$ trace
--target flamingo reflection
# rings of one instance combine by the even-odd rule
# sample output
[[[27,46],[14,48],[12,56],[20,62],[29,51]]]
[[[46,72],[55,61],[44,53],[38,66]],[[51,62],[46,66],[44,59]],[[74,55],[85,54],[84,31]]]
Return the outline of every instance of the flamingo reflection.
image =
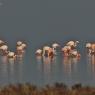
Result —
[[[64,73],[65,73],[70,76],[72,73],[72,71],[76,72],[77,71],[77,67],[78,59],[77,58],[65,57],[63,59],[63,63]]]
[[[42,60],[42,56],[36,56],[36,58],[37,62],[41,62]]]
[[[8,63],[7,56],[3,56],[1,57],[2,63],[7,64]]]
[[[0,67],[0,73],[3,79],[4,78],[5,79],[6,78],[7,80],[8,76],[8,64],[6,64],[6,58],[5,57],[1,59],[5,62],[1,64],[0,65],[1,69]]]
[[[40,79],[41,77],[42,81],[47,82],[48,80],[48,83],[51,79],[51,74],[52,70],[51,72],[52,61],[51,57],[40,56],[36,56],[37,62],[38,75],[39,73],[40,75]]]
[[[51,64],[51,58],[49,57],[45,57],[44,55],[43,60],[43,68],[44,76],[44,80],[46,80],[50,81],[51,79],[51,66],[52,62]]]
[[[9,59],[10,65],[9,63],[9,68],[10,78],[9,82],[10,80],[10,83],[13,83],[15,78],[15,68],[14,70],[15,67],[13,63],[14,63],[14,60],[13,59]]]
[[[42,57],[43,56],[36,56],[37,66],[38,71],[40,74],[41,76],[43,71],[43,70]]]
[[[23,76],[23,60],[19,60],[18,63],[20,64],[17,64],[17,69],[18,69],[17,73],[18,71],[17,77],[16,77],[19,83],[22,82]]]
[[[91,71],[91,73],[95,78],[95,55],[90,55],[92,56],[88,56],[87,60],[88,58],[88,71]]]

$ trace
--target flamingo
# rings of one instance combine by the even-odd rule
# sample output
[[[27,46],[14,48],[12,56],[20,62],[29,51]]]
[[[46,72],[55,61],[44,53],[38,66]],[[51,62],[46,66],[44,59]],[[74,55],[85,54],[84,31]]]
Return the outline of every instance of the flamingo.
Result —
[[[52,58],[54,54],[53,49],[52,48],[48,46],[44,46],[43,49],[43,56],[47,57],[51,57]]]
[[[2,54],[5,55],[8,53],[8,46],[6,45],[2,45],[0,48]]]
[[[95,43],[88,43],[87,42],[86,47],[88,50],[88,54],[91,55],[95,54]]]
[[[64,56],[69,56],[70,50],[71,52],[71,46],[64,46],[62,49],[63,54],[64,52]]]
[[[76,50],[71,50],[70,52],[70,56],[79,58],[80,56],[79,52]]]
[[[13,52],[9,51],[7,56],[9,60],[10,58],[15,59],[16,58],[16,54]]]
[[[6,51],[8,50],[8,46],[6,45],[2,45],[0,48],[1,50]]]
[[[19,55],[23,55],[25,51],[24,50],[22,46],[17,46],[16,51],[18,56]]]
[[[17,46],[21,46],[23,42],[21,41],[17,41]]]
[[[58,43],[55,43],[51,45],[53,46],[51,47],[56,48],[60,46]]]
[[[52,44],[52,46],[54,55],[58,54],[57,53],[57,48],[61,46],[57,43],[56,43]]]
[[[7,55],[7,61],[10,63],[14,63],[16,59],[16,54],[14,52],[10,51],[9,51]]]
[[[26,49],[27,45],[24,43],[23,42],[21,46],[24,48],[22,49]]]
[[[71,46],[72,49],[76,47],[79,42],[80,41],[70,41],[65,45],[70,46]]]
[[[43,49],[43,56],[47,56],[48,58],[49,54],[49,51],[50,47],[48,46],[44,46]]]
[[[40,49],[36,50],[35,54],[38,56],[41,56],[42,55],[42,51],[43,50]]]
[[[18,41],[17,43],[16,52],[17,50],[17,55],[22,55],[24,53],[27,46],[26,44],[21,41]]]

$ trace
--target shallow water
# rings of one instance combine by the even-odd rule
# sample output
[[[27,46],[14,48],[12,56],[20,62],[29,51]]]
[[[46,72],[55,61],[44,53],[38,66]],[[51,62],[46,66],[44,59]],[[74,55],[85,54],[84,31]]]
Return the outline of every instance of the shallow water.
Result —
[[[70,2],[62,0],[58,1],[59,0],[26,0],[14,0],[1,0],[0,11],[0,39],[5,40],[9,47],[9,50],[14,51],[15,49],[16,41],[21,40],[26,42],[27,44],[27,48],[25,56],[22,61],[13,63],[10,63],[6,62],[5,58],[0,57],[0,85],[4,85],[12,83],[16,83],[20,82],[22,83],[26,82],[30,82],[37,85],[42,86],[49,83],[50,84],[57,82],[63,82],[67,84],[67,85],[71,85],[76,83],[79,82],[84,84],[85,85],[91,85],[95,86],[95,60],[93,57],[92,59],[88,57],[85,51],[85,43],[87,42],[91,42],[95,41],[95,2],[93,1],[87,1],[85,4],[85,1],[70,1]],[[81,59],[77,62],[76,59],[69,59],[69,60],[62,58],[64,57],[60,54],[53,59],[52,63],[49,59],[37,60],[35,54],[36,49],[41,48],[45,45],[50,45],[55,42],[57,42],[62,45],[63,47],[68,40],[79,40],[80,42],[78,49],[80,51],[81,55]]]
[[[34,84],[38,86],[43,86],[47,84],[52,84],[56,82],[61,82],[65,83],[69,86],[70,86],[76,83],[82,83],[84,85],[88,85],[95,86],[95,58],[94,56],[90,57],[84,53],[85,56],[80,55],[82,56],[81,57],[78,61],[76,58],[64,58],[62,54],[59,52],[57,56],[56,56],[51,60],[50,58],[46,57],[40,58],[42,57],[36,57],[34,53],[35,52],[26,52],[24,58],[15,62],[11,60],[10,62],[7,62],[5,57],[0,56],[0,85],[6,85],[12,83],[23,83],[28,82]],[[28,51],[28,50],[29,49],[25,50]]]

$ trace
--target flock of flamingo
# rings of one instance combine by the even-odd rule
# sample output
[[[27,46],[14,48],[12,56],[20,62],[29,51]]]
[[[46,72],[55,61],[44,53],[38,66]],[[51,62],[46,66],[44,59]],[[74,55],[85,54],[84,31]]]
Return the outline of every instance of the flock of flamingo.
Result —
[[[11,59],[16,60],[18,58],[22,58],[24,54],[25,50],[27,46],[26,43],[25,43],[21,41],[17,41],[16,46],[16,51],[10,51],[7,44],[5,44],[7,43],[1,40],[0,41],[0,55],[2,56],[6,56],[7,60]]]
[[[60,47],[62,46],[57,43],[54,43],[50,46],[45,46],[41,49],[37,49],[35,53],[38,58],[39,56],[42,57],[47,57],[52,58],[58,54],[57,50],[58,51],[59,50],[64,56],[65,57],[78,58],[78,60],[81,56],[80,52],[78,50],[77,46],[79,43],[79,41],[74,41],[70,40],[72,41],[68,41],[65,45],[64,47]],[[0,53],[2,56],[6,56],[9,61],[9,59],[13,59],[16,60],[18,58],[22,58],[25,52],[27,45],[25,42],[21,41],[17,41],[16,44],[16,51],[13,51],[15,52],[9,50],[8,46],[5,41],[0,40]],[[95,55],[95,44],[93,43],[86,43],[87,53],[90,55]]]
[[[43,56],[53,58],[56,54],[57,56],[57,49],[59,48],[61,52],[64,56],[65,57],[69,57],[78,58],[78,60],[81,56],[80,52],[78,51],[77,46],[79,43],[79,41],[69,41],[64,45],[66,46],[62,47],[57,43],[52,44],[50,48],[50,46],[45,46],[41,49],[36,50],[35,54],[37,55],[35,56]],[[93,55],[95,55],[95,44],[93,43],[86,43],[87,53],[92,56]]]

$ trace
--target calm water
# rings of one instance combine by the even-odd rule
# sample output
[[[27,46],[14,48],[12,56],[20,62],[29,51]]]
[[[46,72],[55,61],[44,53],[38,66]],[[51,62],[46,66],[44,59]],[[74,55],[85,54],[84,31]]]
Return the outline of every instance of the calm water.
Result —
[[[95,41],[95,1],[88,1],[86,0],[86,2],[82,0],[73,1],[69,0],[69,2],[65,0],[13,0],[1,0],[0,3],[0,39],[6,41],[8,45],[10,50],[13,51],[15,50],[16,41],[21,40],[25,41],[28,45],[24,59],[22,61],[13,63],[9,63],[5,62],[5,58],[4,57],[0,57],[0,85],[5,85],[11,83],[19,83],[30,82],[39,86],[42,86],[49,83],[49,84],[57,82],[63,82],[67,84],[67,85],[71,85],[76,83],[79,82],[84,84],[85,85],[94,85],[95,87],[95,59],[87,57],[85,50],[85,43],[87,42],[91,42]],[[63,46],[65,42],[69,41],[67,40],[78,40],[80,41],[80,45],[78,46],[78,50],[79,50],[81,54],[81,58],[78,62],[76,59],[64,59],[62,55],[60,54],[53,59],[52,63],[49,59],[37,60],[35,56],[35,50],[45,45],[49,45],[54,42],[57,42]]]
[[[61,53],[58,53],[58,55],[54,57],[55,58],[51,61],[49,58],[45,58],[41,59],[40,56],[38,59],[35,55],[34,52],[30,52],[30,51],[27,47],[26,53],[23,60],[14,62],[16,63],[9,62],[11,63],[7,63],[5,60],[5,57],[0,56],[0,84],[3,85],[9,84],[12,83],[22,83],[29,82],[35,84],[39,86],[42,86],[46,84],[52,84],[56,82],[61,82],[65,83],[70,86],[76,83],[83,83],[85,85],[91,85],[95,86],[95,57],[88,57],[85,52],[81,48],[81,55],[82,53],[85,55],[82,55],[80,60],[78,60],[75,58],[69,58],[71,59],[63,58],[63,57]]]

